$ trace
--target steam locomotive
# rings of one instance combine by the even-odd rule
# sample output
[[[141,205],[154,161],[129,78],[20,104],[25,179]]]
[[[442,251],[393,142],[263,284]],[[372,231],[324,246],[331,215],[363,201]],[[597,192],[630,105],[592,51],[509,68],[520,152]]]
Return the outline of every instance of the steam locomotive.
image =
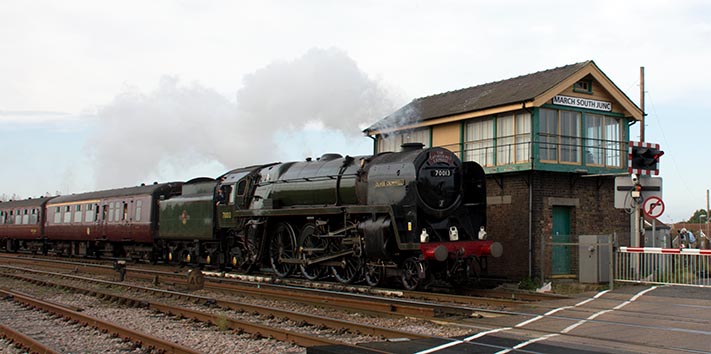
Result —
[[[499,257],[503,251],[500,243],[486,239],[486,195],[484,170],[474,162],[463,162],[449,150],[438,148],[423,149],[422,144],[404,144],[401,152],[356,157],[326,154],[315,160],[251,166],[232,170],[216,179],[203,177],[184,182],[174,182],[61,196],[0,203],[0,245],[8,252],[19,251],[74,256],[127,258],[188,264],[246,272],[265,267],[271,268],[277,277],[286,277],[299,273],[305,278],[313,280],[330,276],[344,283],[363,281],[374,286],[396,277],[405,289],[417,289],[438,280],[456,284],[468,281],[487,269],[487,256]]]

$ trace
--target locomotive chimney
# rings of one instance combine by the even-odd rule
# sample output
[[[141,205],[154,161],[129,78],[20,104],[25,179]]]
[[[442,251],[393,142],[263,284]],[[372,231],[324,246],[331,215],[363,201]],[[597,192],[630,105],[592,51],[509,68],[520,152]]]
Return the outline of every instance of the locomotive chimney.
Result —
[[[401,151],[404,152],[418,150],[420,150],[424,148],[424,144],[423,143],[415,142],[411,142],[409,143],[403,143],[401,146]]]

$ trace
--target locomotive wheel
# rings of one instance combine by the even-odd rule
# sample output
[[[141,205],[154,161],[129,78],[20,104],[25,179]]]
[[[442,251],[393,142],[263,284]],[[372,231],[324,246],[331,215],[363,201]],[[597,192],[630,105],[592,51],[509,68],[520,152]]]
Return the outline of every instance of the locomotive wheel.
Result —
[[[300,250],[307,249],[314,249],[316,248],[325,249],[326,245],[325,241],[317,235],[317,228],[315,224],[309,223],[302,228],[300,239]],[[299,266],[303,276],[307,279],[311,280],[315,280],[321,277],[325,274],[326,270],[323,266],[317,264],[313,265],[306,265],[302,264]],[[300,252],[300,258],[303,260],[308,260],[309,254]],[[318,253],[310,254],[313,256],[318,256],[323,255],[323,251]]]
[[[425,272],[423,265],[415,257],[406,259],[403,265],[403,271],[402,269],[401,279],[403,286],[406,290],[415,290],[420,286],[421,280],[419,276],[420,272]]]
[[[361,259],[354,256],[346,256],[342,262],[343,266],[330,266],[333,275],[339,282],[344,283],[352,283],[360,279],[362,272],[362,264]]]
[[[367,265],[365,268],[365,280],[368,285],[374,287],[380,285],[383,281],[385,272],[383,267],[376,265]]]
[[[295,267],[293,263],[284,263],[282,259],[291,259],[295,258],[296,250],[296,241],[294,229],[289,223],[284,222],[280,222],[277,226],[269,248],[271,266],[277,276],[281,278],[289,276],[294,271]]]
[[[230,252],[230,262],[235,269],[239,272],[246,274],[250,272],[254,266],[257,259],[256,255],[257,251],[254,243],[250,240],[245,240],[242,238],[234,248]]]

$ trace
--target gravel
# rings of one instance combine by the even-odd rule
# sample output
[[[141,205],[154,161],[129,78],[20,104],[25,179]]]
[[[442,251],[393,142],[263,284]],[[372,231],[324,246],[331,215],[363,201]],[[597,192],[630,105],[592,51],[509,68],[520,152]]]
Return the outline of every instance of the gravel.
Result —
[[[84,314],[118,323],[126,327],[171,341],[204,353],[246,352],[255,353],[305,353],[306,349],[292,344],[236,332],[225,328],[185,319],[181,319],[144,309],[129,308],[100,300],[94,297],[76,294],[52,288],[45,288],[0,276],[0,287],[5,287],[30,294],[53,302],[83,309]],[[450,337],[471,334],[473,329],[410,318],[382,318],[360,313],[352,313],[330,308],[324,308],[292,302],[258,298],[227,295],[206,290],[198,290],[191,294],[311,314],[432,336]],[[300,332],[317,333],[322,337],[352,343],[379,341],[384,339],[350,333],[343,333],[328,329],[323,329],[283,320],[189,303],[181,300],[171,299],[140,293],[129,292],[129,296],[181,306],[230,318],[253,321],[264,325],[281,327]],[[77,287],[90,287],[85,283],[51,277],[51,281],[61,283],[74,283]],[[46,327],[48,320],[39,319],[24,322],[36,328]],[[104,348],[87,341],[85,350],[74,350],[70,352],[95,352],[94,348]],[[101,291],[108,292],[115,291],[127,295],[126,289],[116,287],[109,289],[101,287]],[[154,287],[145,283],[126,282],[127,285],[133,285]],[[87,338],[95,338],[99,341],[101,337],[111,337],[94,333]],[[5,342],[0,342],[0,352],[5,353]],[[65,328],[70,326],[51,324],[50,326]],[[124,347],[117,352],[131,353]],[[114,351],[102,349],[98,351],[110,353]],[[122,343],[113,343],[116,349]],[[2,316],[0,322],[5,323],[6,319]],[[126,343],[130,350],[137,350]],[[39,274],[32,277],[42,278]],[[7,306],[8,301],[2,301]]]

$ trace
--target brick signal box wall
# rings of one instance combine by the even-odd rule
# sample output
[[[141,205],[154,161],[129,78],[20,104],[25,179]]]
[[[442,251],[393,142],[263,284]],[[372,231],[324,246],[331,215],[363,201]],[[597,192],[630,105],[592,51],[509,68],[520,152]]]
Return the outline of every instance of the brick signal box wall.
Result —
[[[546,244],[544,254],[544,271],[547,279],[552,273],[552,253],[551,246],[553,231],[553,206],[570,207],[570,242],[578,242],[578,235],[609,234],[617,234],[617,243],[621,246],[629,245],[630,218],[626,211],[614,208],[614,176],[584,177],[578,174],[540,171],[526,171],[506,174],[488,175],[487,180],[488,205],[487,210],[487,230],[489,237],[502,243],[505,252],[501,258],[489,258],[489,275],[505,277],[514,280],[518,280],[529,277],[529,267],[532,267],[531,278],[540,278],[541,236]],[[577,246],[571,246],[570,270],[572,274],[578,275]],[[531,231],[532,253],[529,266],[529,198],[532,194]]]

